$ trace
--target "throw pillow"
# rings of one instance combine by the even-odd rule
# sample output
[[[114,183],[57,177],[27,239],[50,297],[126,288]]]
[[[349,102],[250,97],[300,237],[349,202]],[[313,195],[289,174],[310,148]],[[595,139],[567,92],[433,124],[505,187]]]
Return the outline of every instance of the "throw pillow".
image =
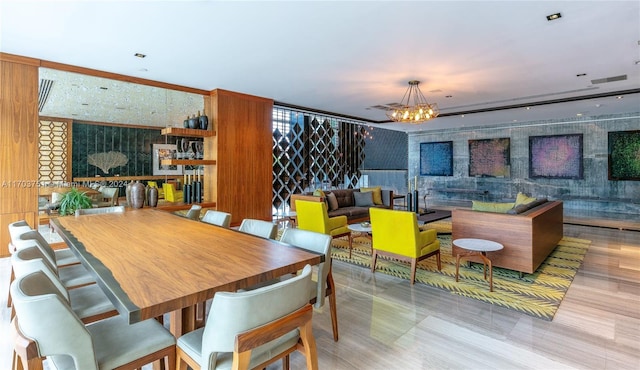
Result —
[[[339,208],[337,199],[335,194],[333,193],[328,193],[326,197],[328,204],[329,211],[333,211],[338,209]]]
[[[532,202],[536,200],[536,198],[534,197],[530,197],[520,192],[517,195],[515,203],[516,207],[517,206],[521,204],[527,204]]]
[[[499,213],[505,213],[514,207],[514,203],[508,202],[509,203],[494,202],[490,202],[472,201],[472,210]]]
[[[511,210],[507,211],[507,214],[519,214],[527,211],[547,202],[547,198],[539,198],[541,199],[537,199],[534,201],[529,203],[517,205],[512,208]]]
[[[373,197],[373,193],[371,192],[362,192],[354,191],[353,194],[355,202],[355,206],[362,207],[369,207],[374,206]]]
[[[383,204],[381,192],[381,187],[365,187],[360,189],[361,192],[372,192],[373,200],[374,204],[377,205],[381,205]]]

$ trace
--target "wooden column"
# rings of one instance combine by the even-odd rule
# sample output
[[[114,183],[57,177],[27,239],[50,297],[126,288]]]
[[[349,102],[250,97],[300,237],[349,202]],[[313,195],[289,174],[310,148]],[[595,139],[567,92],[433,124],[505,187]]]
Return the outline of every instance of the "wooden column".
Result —
[[[38,202],[38,95],[39,62],[29,58],[17,57],[5,54],[0,54],[0,257],[9,256],[7,246],[10,240],[8,232],[8,224],[18,220],[24,219],[33,227],[37,227]]]
[[[271,220],[272,216],[271,206],[272,190],[272,124],[273,100],[224,90],[216,89],[211,92],[211,100],[208,105],[213,121],[213,129],[218,133],[215,137],[205,143],[205,154],[208,159],[217,159],[217,166],[206,166],[205,199],[216,201],[218,210],[231,213],[232,217],[232,225],[239,225],[244,218]],[[210,153],[216,157],[208,157]]]

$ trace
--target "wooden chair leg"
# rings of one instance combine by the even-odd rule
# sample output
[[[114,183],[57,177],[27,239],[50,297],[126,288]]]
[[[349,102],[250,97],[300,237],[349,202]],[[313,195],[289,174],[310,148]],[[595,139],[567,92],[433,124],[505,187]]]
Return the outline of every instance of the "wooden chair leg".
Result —
[[[437,261],[437,265],[438,271],[441,271],[441,255],[439,250],[438,253],[436,255]]]
[[[331,292],[328,298],[329,298],[330,312],[331,316],[332,326],[334,341],[338,341],[339,338],[338,331],[337,309],[336,300],[335,286],[331,271],[330,270],[327,280],[328,290],[329,288]]]
[[[302,349],[306,359],[307,369],[318,369],[318,364],[317,351],[315,339],[312,332],[312,321],[308,320],[304,325],[299,328],[300,334],[300,341],[302,344]],[[301,346],[298,346],[299,351]]]
[[[412,286],[415,282],[415,278],[417,267],[417,258],[412,258],[411,261],[411,272],[410,279]]]
[[[376,264],[377,258],[377,250],[374,249],[373,252],[372,257],[371,268],[371,272],[374,273],[375,271]]]
[[[251,350],[248,350],[243,352],[237,353],[239,352],[233,352],[233,355],[232,370],[248,369],[249,367],[251,356]]]
[[[174,360],[176,365],[175,368],[177,370],[188,370],[188,368],[196,369],[200,369],[199,364],[197,363],[179,347],[176,347],[175,357]]]

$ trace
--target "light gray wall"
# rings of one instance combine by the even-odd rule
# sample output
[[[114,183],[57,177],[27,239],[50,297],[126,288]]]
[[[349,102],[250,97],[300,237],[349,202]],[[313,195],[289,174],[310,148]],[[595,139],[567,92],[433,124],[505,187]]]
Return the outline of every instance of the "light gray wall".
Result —
[[[514,199],[519,191],[533,196],[564,200],[564,209],[573,210],[601,211],[636,214],[640,216],[640,181],[608,181],[608,151],[607,132],[612,131],[640,130],[640,112],[633,114],[609,116],[585,117],[572,119],[539,121],[469,129],[443,130],[409,134],[408,143],[408,178],[418,175],[418,187],[422,196],[428,188],[453,188],[489,190],[488,200],[498,201]],[[572,134],[583,134],[583,156],[584,178],[580,180],[558,179],[529,179],[529,136]],[[468,140],[476,139],[501,138],[510,137],[511,165],[511,176],[507,178],[477,178],[468,176],[469,155]],[[453,140],[453,150],[454,176],[419,176],[420,143],[446,141]],[[456,202],[483,198],[474,194],[429,192],[429,199],[445,202],[449,201]]]

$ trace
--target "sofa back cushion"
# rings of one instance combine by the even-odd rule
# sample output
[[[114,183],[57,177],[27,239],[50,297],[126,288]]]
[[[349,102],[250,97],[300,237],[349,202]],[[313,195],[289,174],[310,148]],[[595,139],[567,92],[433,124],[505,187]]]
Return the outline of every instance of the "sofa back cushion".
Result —
[[[328,210],[330,211],[334,211],[338,209],[339,208],[338,201],[335,194],[331,192],[332,193],[327,193],[326,198],[328,205]]]
[[[381,205],[383,204],[381,188],[380,186],[376,187],[364,187],[360,188],[360,192],[372,192],[373,198],[373,203],[376,205]]]
[[[355,202],[355,206],[360,207],[370,207],[374,206],[373,197],[373,193],[371,192],[354,192],[353,194]]]
[[[518,206],[523,204],[527,204],[532,202],[536,200],[536,198],[534,197],[530,197],[520,192],[517,195],[515,203],[515,206]]]
[[[501,203],[503,202],[492,202],[472,201],[472,210],[479,211],[499,213],[506,213],[514,207],[514,202]]]
[[[355,201],[353,195],[355,189],[337,189],[330,191],[335,195],[338,202],[338,208],[347,207],[351,207],[355,205]]]
[[[538,198],[540,199],[535,199],[535,200],[528,203],[520,204],[515,206],[511,209],[506,212],[509,214],[520,214],[529,210],[545,203],[548,201],[547,198]]]

